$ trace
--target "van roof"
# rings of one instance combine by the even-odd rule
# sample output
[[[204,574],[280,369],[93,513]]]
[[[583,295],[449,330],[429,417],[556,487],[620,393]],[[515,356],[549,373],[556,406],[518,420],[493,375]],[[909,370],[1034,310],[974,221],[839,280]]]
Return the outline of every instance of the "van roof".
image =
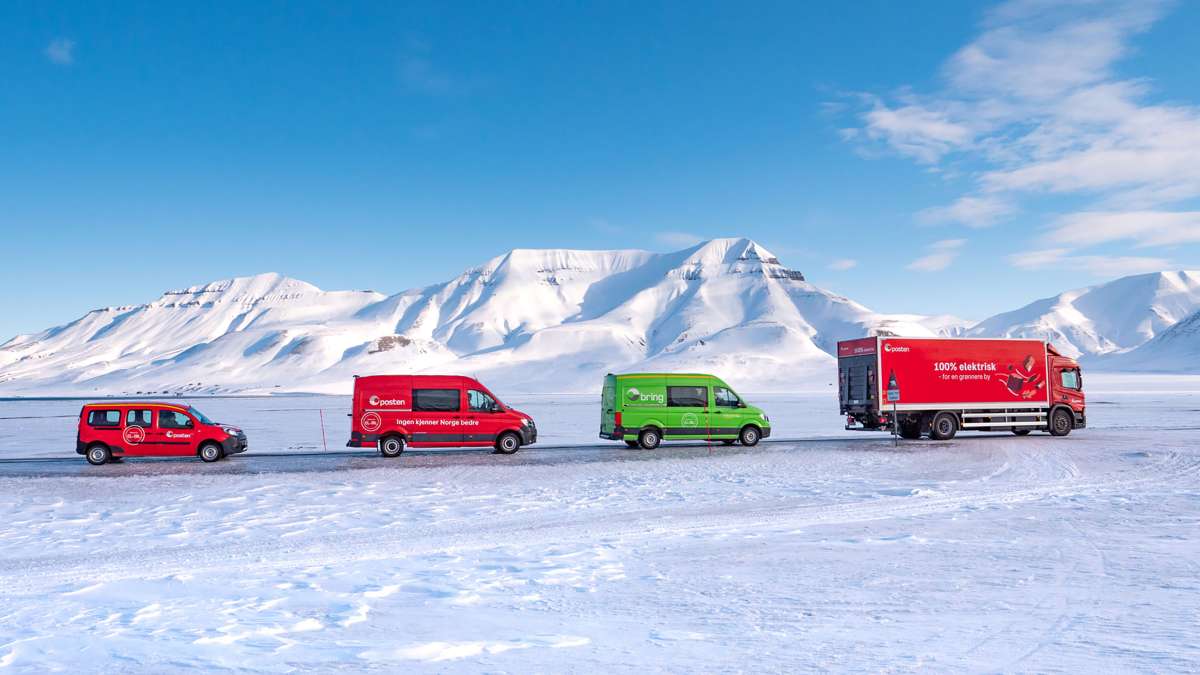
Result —
[[[190,407],[188,404],[171,402],[137,400],[139,401],[111,401],[89,402],[84,404],[85,408],[135,407],[156,406],[180,409],[186,409]]]
[[[614,376],[618,378],[643,377],[693,377],[704,378],[721,379],[716,376],[711,374],[697,373],[679,373],[631,373],[615,374]]]

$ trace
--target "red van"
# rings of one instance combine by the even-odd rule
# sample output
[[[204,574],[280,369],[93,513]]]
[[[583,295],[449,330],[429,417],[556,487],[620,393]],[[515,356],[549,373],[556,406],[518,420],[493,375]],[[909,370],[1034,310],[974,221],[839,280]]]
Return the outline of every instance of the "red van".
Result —
[[[228,455],[243,452],[247,447],[246,435],[238,428],[213,422],[193,407],[159,402],[91,402],[82,407],[78,428],[76,452],[95,465],[101,465],[114,458],[137,456],[197,456],[205,462],[215,462]]]
[[[475,379],[462,376],[397,375],[355,377],[351,433],[347,447],[376,447],[384,457],[398,457],[407,445],[414,447],[494,447],[497,453],[513,454],[522,446],[535,443],[537,435],[535,424],[529,415],[508,407]]]

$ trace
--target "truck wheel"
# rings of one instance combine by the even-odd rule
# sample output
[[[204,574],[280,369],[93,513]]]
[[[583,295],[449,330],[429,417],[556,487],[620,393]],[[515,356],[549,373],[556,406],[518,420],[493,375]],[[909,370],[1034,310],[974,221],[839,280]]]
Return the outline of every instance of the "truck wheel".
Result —
[[[220,446],[214,443],[205,443],[200,448],[198,453],[201,460],[207,463],[215,462],[221,459],[222,455],[222,450]]]
[[[1026,436],[1031,433],[1031,429],[1027,428],[1012,428],[1012,433],[1018,436]]]
[[[743,446],[750,447],[757,445],[761,437],[761,432],[756,426],[748,425],[741,430],[739,437],[740,442]]]
[[[517,452],[520,447],[520,438],[514,433],[510,432],[506,432],[499,437],[496,442],[496,452],[502,454],[512,454]]]
[[[633,440],[625,440],[624,442],[628,448],[635,448],[639,447],[639,441]]]
[[[405,444],[403,437],[391,435],[379,440],[378,445],[381,455],[387,458],[394,458],[399,457],[404,450]]]
[[[99,466],[104,464],[112,459],[111,451],[108,447],[102,444],[94,444],[88,448],[85,457],[90,464]]]
[[[1056,436],[1067,436],[1073,428],[1073,422],[1071,414],[1066,410],[1061,408],[1054,411],[1051,417],[1049,430],[1051,435]]]
[[[909,440],[917,440],[921,438],[921,426],[919,421],[908,421],[899,423],[898,428],[898,435],[902,438]]]
[[[931,426],[930,437],[935,440],[950,440],[956,435],[958,428],[957,418],[951,413],[945,412],[941,412],[934,417]]]
[[[656,449],[660,445],[661,437],[658,430],[652,428],[644,430],[639,434],[638,443],[641,448],[648,450]]]

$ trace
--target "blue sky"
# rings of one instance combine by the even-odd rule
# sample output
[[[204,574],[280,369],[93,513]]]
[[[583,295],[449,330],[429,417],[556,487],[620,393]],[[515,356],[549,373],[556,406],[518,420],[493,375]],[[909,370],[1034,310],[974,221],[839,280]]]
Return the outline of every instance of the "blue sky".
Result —
[[[74,319],[95,306],[149,301],[166,289],[273,270],[331,289],[398,290],[442,281],[513,247],[644,248],[669,251],[710,236],[752,236],[816,283],[883,311],[951,313],[978,319],[1072,287],[1151,269],[1200,267],[1200,79],[1195,77],[1200,4],[1079,0],[1060,7],[1036,0],[1005,3],[895,2],[829,3],[352,3],[5,3],[0,15],[0,231],[4,253],[0,274],[0,340]]]

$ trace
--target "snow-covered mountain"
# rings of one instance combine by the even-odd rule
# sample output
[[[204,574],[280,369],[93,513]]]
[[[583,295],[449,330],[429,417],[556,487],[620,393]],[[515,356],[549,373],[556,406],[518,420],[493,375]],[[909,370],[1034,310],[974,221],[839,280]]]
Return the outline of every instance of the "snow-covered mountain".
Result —
[[[1200,311],[1197,311],[1158,334],[1152,339],[1134,350],[1124,353],[1112,355],[1099,360],[1098,365],[1106,369],[1128,371],[1171,373],[1200,373]]]
[[[324,291],[304,282],[271,274],[229,280],[167,293],[146,305],[98,309],[69,324],[15,338],[0,347],[0,394],[94,394],[348,391],[354,374],[397,372],[457,372],[494,380],[500,390],[593,391],[604,373],[625,370],[698,370],[719,373],[735,385],[755,390],[812,388],[829,382],[836,341],[873,333],[911,335],[956,334],[963,326],[956,318],[878,314],[853,301],[811,285],[756,242],[745,239],[719,239],[669,254],[631,251],[515,250],[440,284],[387,296],[374,292]]]
[[[996,315],[977,324],[965,332],[969,337],[1022,337],[1048,339],[1064,353],[1098,364],[1117,363],[1115,356],[1136,350],[1200,309],[1200,271],[1171,271],[1123,277],[1104,284],[1068,291],[1056,296],[1039,300],[1016,310]]]

